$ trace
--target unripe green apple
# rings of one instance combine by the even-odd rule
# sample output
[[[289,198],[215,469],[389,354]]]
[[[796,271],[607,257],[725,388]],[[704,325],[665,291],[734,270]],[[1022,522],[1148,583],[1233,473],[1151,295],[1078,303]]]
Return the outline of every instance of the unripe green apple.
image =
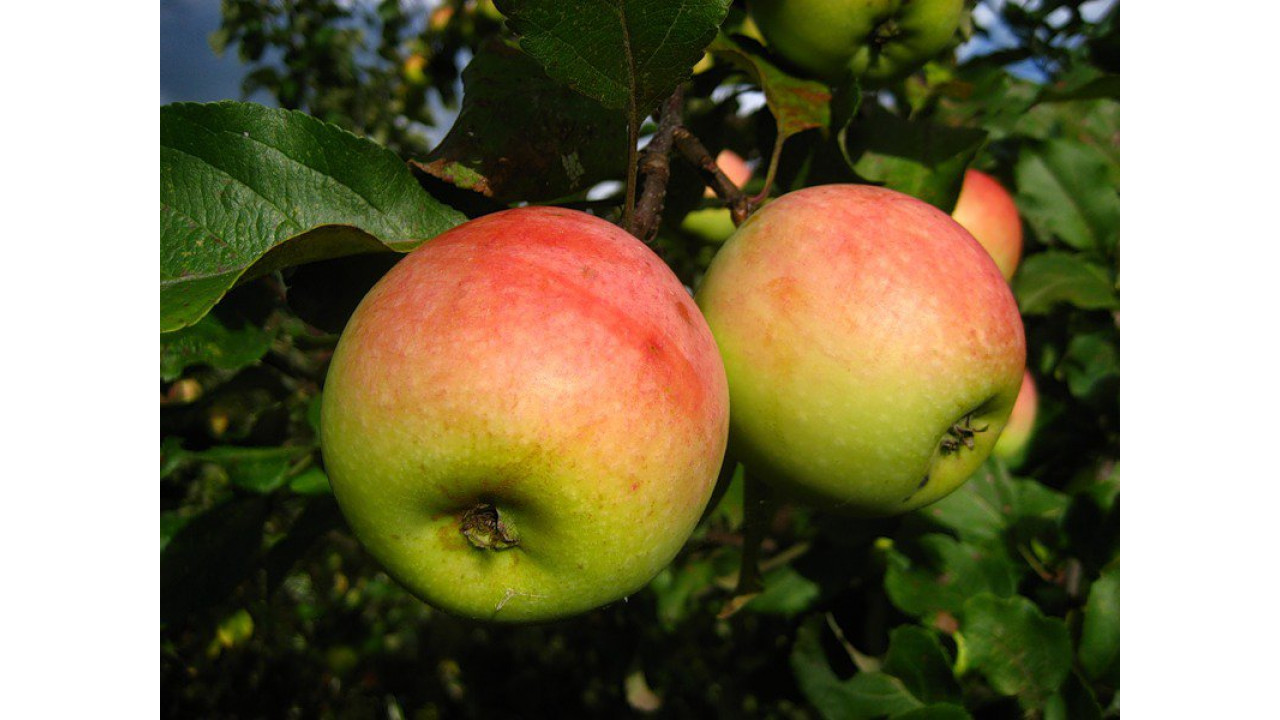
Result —
[[[991,453],[1005,460],[1013,460],[1019,458],[1030,442],[1034,428],[1038,405],[1038,396],[1032,376],[1028,370],[1024,375],[1021,387],[1009,419]]]
[[[401,584],[424,601],[457,615],[506,622],[537,621],[577,614],[624,597],[640,588],[669,563],[693,530],[712,492],[725,448],[728,420],[727,381],[712,336],[688,292],[665,264],[637,239],[602,219],[569,209],[538,207],[500,212],[459,225],[409,254],[375,285],[352,316],[335,351],[323,393],[321,431],[324,460],[337,500],[355,535]]]
[[[1021,256],[1023,240],[1021,220],[1013,198],[999,182],[988,174],[970,168],[965,174],[960,193],[951,216],[969,231],[990,254],[1006,279],[1010,280],[1016,270]]]
[[[682,229],[710,244],[719,244],[731,235],[735,229],[730,210],[726,207],[714,207],[695,210],[687,214],[680,223]],[[741,188],[751,179],[751,168],[742,157],[731,150],[724,149],[716,157],[717,165],[730,181]],[[715,198],[716,194],[709,186],[703,193],[703,198]]]
[[[732,409],[730,449],[753,473],[793,497],[825,509],[861,516],[891,515],[926,505],[955,490],[986,459],[1014,405],[1025,365],[1025,338],[1018,308],[1007,284],[984,249],[944,212],[905,194],[870,186],[828,184],[783,195],[751,216],[718,251],[696,296],[718,343],[729,379]]]
[[[869,86],[881,85],[904,77],[944,50],[951,42],[963,15],[964,0],[749,0],[748,9],[771,48],[790,63],[811,74],[835,83],[851,74]]]

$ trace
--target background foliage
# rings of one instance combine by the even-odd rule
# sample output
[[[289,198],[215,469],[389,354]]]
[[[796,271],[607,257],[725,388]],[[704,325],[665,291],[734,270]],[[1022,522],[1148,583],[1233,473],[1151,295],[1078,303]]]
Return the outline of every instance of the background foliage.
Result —
[[[607,716],[881,718],[1115,717],[1119,708],[1119,13],[1086,21],[1079,2],[999,3],[968,28],[979,39],[1001,26],[1002,49],[959,62],[949,54],[874,96],[794,76],[758,42],[739,3],[700,2],[690,14],[641,13],[613,26],[593,18],[594,38],[566,2],[448,2],[429,14],[400,3],[223,0],[223,24],[210,43],[252,63],[245,91],[267,90],[280,110],[235,103],[162,108],[161,565],[161,704],[165,715],[355,717]],[[1012,284],[1024,317],[1041,406],[1033,443],[1015,463],[992,460],[954,496],[901,518],[853,522],[786,505],[767,529],[764,545],[765,592],[729,618],[716,616],[731,596],[742,551],[743,499],[738,476],[674,563],[639,594],[577,619],[533,627],[491,627],[446,616],[409,597],[375,565],[348,533],[330,493],[317,446],[318,403],[328,356],[354,304],[404,251],[461,221],[519,201],[557,202],[620,219],[623,190],[587,192],[600,181],[624,179],[629,130],[695,68],[685,87],[684,123],[714,152],[729,147],[757,165],[747,192],[759,192],[776,153],[775,192],[825,182],[877,182],[951,209],[965,167],[987,169],[1014,192],[1028,232],[1025,258]],[[676,159],[656,248],[685,282],[695,288],[716,247],[679,227],[684,214],[712,205],[693,166]],[[426,111],[429,92],[459,113],[441,145],[427,148],[421,128],[445,121]],[[608,48],[604,76],[572,63],[580,42]],[[557,44],[541,30],[568,23]],[[658,44],[654,32],[672,28],[671,41]],[[654,61],[637,66],[622,48]]]

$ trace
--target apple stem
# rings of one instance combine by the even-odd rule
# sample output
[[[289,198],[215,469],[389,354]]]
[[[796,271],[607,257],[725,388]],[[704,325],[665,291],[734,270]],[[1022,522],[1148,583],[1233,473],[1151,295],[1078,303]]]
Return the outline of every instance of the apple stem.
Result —
[[[678,86],[669,98],[664,102],[657,131],[645,149],[643,157],[639,162],[639,171],[643,173],[645,179],[643,191],[627,229],[646,244],[650,243],[661,219],[666,188],[670,175],[670,163],[669,158],[673,141],[673,132],[682,122],[683,98],[683,88]]]
[[[765,589],[760,564],[760,551],[765,536],[777,510],[777,499],[771,487],[747,471],[744,474],[744,512],[742,556],[737,585],[734,594],[717,615],[721,620],[734,614]]]
[[[472,546],[478,549],[499,551],[516,547],[520,542],[514,530],[500,515],[496,507],[488,503],[477,503],[463,515],[460,525],[460,531]]]
[[[728,177],[719,167],[712,155],[701,141],[685,127],[676,127],[673,133],[676,146],[686,160],[702,171],[708,185],[729,207],[733,224],[737,226],[744,222],[754,208],[749,199]]]

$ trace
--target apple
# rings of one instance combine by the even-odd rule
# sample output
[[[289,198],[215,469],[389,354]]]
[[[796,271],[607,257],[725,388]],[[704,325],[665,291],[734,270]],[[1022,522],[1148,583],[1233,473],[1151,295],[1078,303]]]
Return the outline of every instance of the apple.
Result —
[[[719,244],[731,235],[735,229],[730,210],[726,207],[713,207],[695,210],[687,214],[681,222],[681,229],[711,244]],[[725,149],[716,156],[716,163],[729,180],[740,188],[749,181],[752,173],[751,168],[741,156],[731,150]],[[716,198],[716,193],[709,187],[704,190],[703,198]]]
[[[989,175],[978,170],[968,169],[965,174],[960,193],[951,216],[969,231],[990,254],[1006,279],[1011,279],[1018,265],[1021,255],[1023,241],[1021,220],[1012,196],[999,182]]]
[[[731,403],[730,451],[755,475],[794,499],[850,515],[886,517],[936,501],[959,487],[989,454],[1015,403],[1025,364],[1025,339],[1021,318],[1010,288],[985,250],[947,214],[922,201],[888,189],[856,184],[810,187],[783,195],[752,215],[718,251],[696,295],[718,344],[729,380]]]
[[[603,219],[563,208],[531,207],[500,212],[461,224],[407,255],[372,288],[344,328],[322,392],[321,435],[324,461],[337,500],[356,537],[396,580],[425,602],[456,615],[503,622],[539,621],[574,615],[625,597],[643,586],[672,559],[691,533],[710,497],[724,455],[728,426],[728,392],[723,367],[708,327],[689,294],[668,267],[641,242]]]
[[[1038,403],[1038,397],[1035,384],[1031,374],[1028,370],[1024,375],[1021,387],[1009,419],[998,439],[992,451],[995,456],[1008,460],[1019,458],[1028,445],[1034,429]]]
[[[748,0],[748,10],[770,47],[784,59],[805,72],[833,83],[852,75],[868,86],[882,85],[904,77],[944,50],[952,41],[963,14],[964,0],[761,0]]]

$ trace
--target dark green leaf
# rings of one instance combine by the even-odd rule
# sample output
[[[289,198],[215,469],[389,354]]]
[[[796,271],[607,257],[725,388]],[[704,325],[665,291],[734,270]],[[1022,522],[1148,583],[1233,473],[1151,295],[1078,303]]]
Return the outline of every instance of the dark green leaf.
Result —
[[[542,64],[548,75],[611,108],[636,110],[635,117],[643,117],[690,75],[728,11],[729,0],[600,0],[584,3],[565,3],[558,0],[495,0],[498,9],[507,17],[509,27],[521,37],[520,46]]]
[[[875,103],[866,103],[864,109],[866,114],[846,130],[847,160],[859,177],[919,198],[950,213],[959,194],[965,171],[974,159],[986,140],[986,131],[972,128],[958,128],[899,118]]]
[[[895,548],[890,553],[884,582],[886,591],[894,605],[907,614],[922,618],[931,617],[939,612],[959,613],[964,606],[966,599],[978,593],[1006,596],[1015,593],[1018,567],[997,547],[968,544],[943,534],[929,534],[918,539],[918,551],[909,555]]]
[[[806,698],[826,720],[868,720],[920,708],[924,704],[912,695],[901,681],[889,675],[875,672],[861,672],[844,681],[835,674],[825,656],[820,639],[823,625],[819,617],[811,617],[798,628],[790,660],[797,681]]]
[[[1044,720],[1102,720],[1102,711],[1092,690],[1080,677],[1077,672],[1072,672],[1059,690],[1047,703],[1044,712]]]
[[[962,706],[948,703],[937,703],[890,716],[888,720],[972,720],[972,717]]]
[[[776,121],[779,144],[792,135],[809,129],[826,127],[830,120],[829,105],[832,93],[824,83],[792,77],[763,58],[763,49],[747,37],[738,42],[722,34],[716,37],[708,49],[715,56],[726,60],[747,74],[764,92],[767,106]]]
[[[935,633],[919,626],[903,625],[891,631],[889,650],[883,662],[882,671],[899,678],[914,696],[926,702],[945,702],[962,703],[961,689],[953,673],[951,662]]]
[[[1117,247],[1119,240],[1119,215],[1118,170],[1100,149],[1074,140],[1056,139],[1046,143],[1036,151],[1023,151],[1016,166],[1017,200],[1019,210],[1042,239],[1056,238],[1077,250],[1092,250],[1109,254]]]
[[[1081,667],[1087,676],[1094,680],[1118,678],[1120,650],[1120,572],[1118,564],[1114,564],[1103,571],[1100,577],[1092,584],[1085,609],[1078,653]]]
[[[1028,315],[1046,314],[1057,303],[1066,303],[1085,310],[1104,309],[1117,309],[1119,305],[1118,291],[1107,270],[1086,260],[1079,255],[1056,251],[1034,254],[1025,260],[1014,277],[1013,286],[1021,311]]]
[[[1034,603],[1022,596],[1002,598],[987,594],[974,596],[965,603],[961,628],[970,666],[983,674],[998,693],[1018,697],[1020,702],[1027,708],[1041,707],[1066,679],[1071,667],[1071,643],[1066,625],[1058,618],[1045,617]]]
[[[464,94],[461,112],[446,137],[417,168],[453,184],[505,202],[551,200],[581,190],[607,178],[621,178],[625,173],[627,133],[625,116],[550,79],[531,57],[505,44],[492,41],[481,50],[463,72]]]
[[[252,568],[260,548],[267,507],[265,498],[256,496],[231,500],[202,514],[188,522],[168,543],[161,555],[161,622],[179,622],[191,612],[216,604],[227,596]]]
[[[273,331],[247,323],[232,325],[210,313],[195,324],[174,332],[162,334],[160,360],[161,380],[171,381],[180,377],[186,368],[193,365],[206,365],[221,370],[235,370],[258,361],[269,350],[275,335]]]
[[[678,566],[673,564],[658,574],[651,582],[649,587],[657,597],[657,617],[665,628],[672,629],[685,619],[694,605],[696,596],[706,591],[711,587],[716,575],[714,564],[710,560],[704,559],[700,561],[692,561]]]
[[[273,589],[283,581],[293,566],[322,535],[331,530],[342,527],[343,521],[337,502],[331,495],[309,498],[301,514],[289,528],[284,538],[273,544],[261,562],[266,571],[268,588]]]
[[[161,107],[161,331],[168,332],[194,324],[238,281],[290,264],[382,249],[407,250],[466,219],[427,196],[398,157],[379,146],[299,112],[271,109],[252,104],[224,102],[211,104],[180,103]]]
[[[984,542],[998,539],[1005,531],[1022,519],[1056,520],[1062,516],[1070,503],[1070,498],[1033,480],[1013,478],[1002,464],[992,460],[984,464],[979,471],[954,493],[920,511],[936,522],[956,532],[961,538]]]

